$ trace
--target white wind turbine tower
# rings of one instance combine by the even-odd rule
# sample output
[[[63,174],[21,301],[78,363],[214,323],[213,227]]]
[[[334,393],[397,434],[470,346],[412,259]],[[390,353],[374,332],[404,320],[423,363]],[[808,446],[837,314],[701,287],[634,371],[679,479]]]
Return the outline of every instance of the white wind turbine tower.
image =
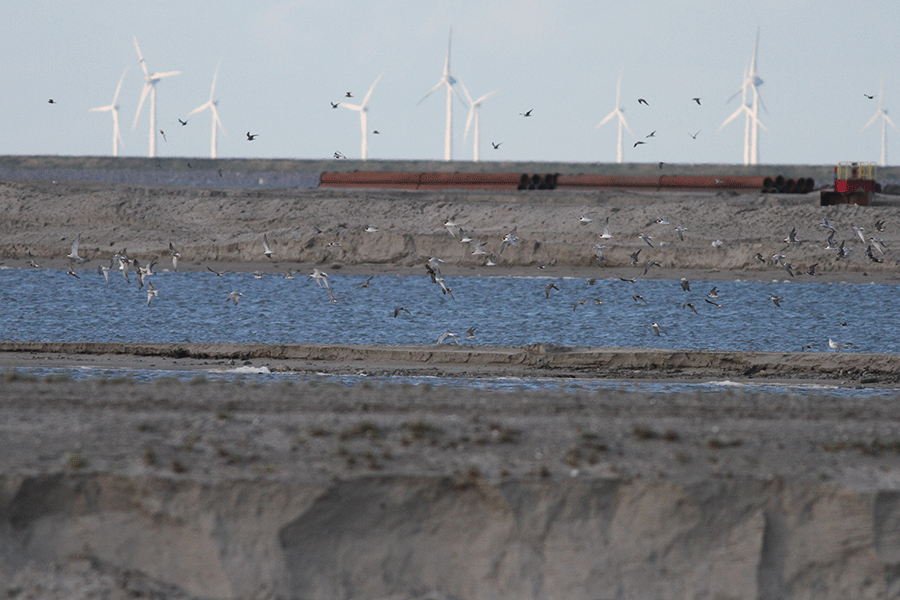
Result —
[[[886,166],[886,130],[888,125],[900,132],[888,115],[886,110],[883,106],[883,76],[880,83],[878,98],[879,96],[879,106],[876,113],[866,124],[860,131],[860,133],[874,123],[876,120],[881,119],[881,157],[880,166]]]
[[[135,45],[145,77],[145,81],[140,101],[133,125],[133,129],[135,128],[148,92],[151,94],[150,121],[149,156],[156,157],[156,85],[160,79],[180,74],[180,71],[153,73],[149,72],[144,61],[135,36],[134,41]]]
[[[758,87],[763,84],[763,80],[758,76],[757,65],[759,38],[760,30],[758,26],[753,57],[750,65],[749,72],[745,72],[744,80],[741,88],[729,100],[736,97],[738,93],[742,93],[742,106],[728,119],[726,123],[746,108],[747,114],[745,129],[745,163],[755,165],[759,163],[759,126],[765,129],[758,117],[760,104],[765,108],[759,93]],[[749,89],[752,93],[752,105],[746,105],[746,94]],[[749,151],[748,147],[747,133],[749,134]],[[746,131],[749,126],[749,132]]]
[[[452,37],[452,27],[450,30],[450,38],[448,38],[448,48],[442,77],[438,83],[420,100],[418,104],[425,100],[429,95],[443,85],[447,86],[447,108],[444,159],[448,161],[452,159],[452,97],[455,93],[461,102],[465,103],[452,86],[457,82],[450,74],[450,40]]]
[[[745,128],[744,151],[744,165],[748,165],[750,160],[750,123],[753,117],[753,113],[747,103],[746,98],[746,87],[742,87],[740,91],[742,92],[742,98],[740,107],[720,125],[717,131],[721,131],[723,127],[736,118],[743,112],[745,116]],[[747,72],[745,68],[743,81],[747,81]]]
[[[209,99],[207,102],[191,111],[188,115],[189,116],[207,109],[211,109],[212,117],[211,152],[211,158],[217,158],[217,129],[221,129],[225,133],[224,129],[218,117],[217,108],[218,101],[214,99],[218,70],[218,66],[215,72]]]
[[[495,90],[484,95],[473,101],[464,84],[460,82],[464,92],[470,104],[470,108],[464,135],[464,140],[467,136],[470,128],[474,120],[474,133],[473,135],[474,145],[473,162],[479,162],[479,120],[481,103],[499,90]]]
[[[621,78],[617,81],[615,109],[604,118],[596,127],[598,129],[612,118],[617,116],[618,122],[618,135],[617,160],[618,164],[623,162],[623,126],[633,135],[624,117],[623,110],[620,105],[620,90]]]
[[[119,149],[119,144],[122,140],[120,132],[118,117],[119,107],[117,101],[125,75],[128,70],[127,66],[119,81],[112,103],[107,106],[88,109],[93,112],[103,112],[110,111],[113,117],[113,155],[117,158]]]
[[[377,83],[384,74],[380,74],[373,83],[360,105],[355,105],[347,103],[341,102],[340,105],[352,110],[360,112],[360,119],[362,132],[361,159],[367,160],[368,149],[367,138],[368,134],[367,113],[369,108],[368,103],[371,95]]]

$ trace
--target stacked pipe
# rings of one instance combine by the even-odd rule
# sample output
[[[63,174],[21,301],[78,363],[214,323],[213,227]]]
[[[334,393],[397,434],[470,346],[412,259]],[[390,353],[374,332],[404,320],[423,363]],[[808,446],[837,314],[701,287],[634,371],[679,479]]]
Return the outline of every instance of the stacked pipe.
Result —
[[[762,193],[786,193],[807,194],[813,191],[816,182],[811,178],[800,178],[796,179],[783,177],[781,174],[774,178],[766,177],[763,182]]]

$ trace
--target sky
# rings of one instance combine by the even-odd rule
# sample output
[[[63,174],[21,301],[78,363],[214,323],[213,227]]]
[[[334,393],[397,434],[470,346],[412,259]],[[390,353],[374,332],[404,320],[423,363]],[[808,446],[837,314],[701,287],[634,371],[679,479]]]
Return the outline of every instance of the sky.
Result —
[[[632,2],[597,0],[386,0],[375,2],[340,0],[224,1],[6,0],[0,8],[0,155],[112,156],[112,116],[88,110],[110,104],[120,77],[127,68],[118,102],[122,142],[120,157],[149,155],[149,99],[134,124],[144,80],[134,43],[136,37],[150,72],[181,71],[157,85],[157,126],[167,134],[156,139],[158,157],[210,157],[211,114],[186,115],[207,101],[217,66],[216,104],[225,133],[218,136],[218,158],[324,159],[338,152],[352,160],[361,157],[360,113],[330,106],[351,92],[358,103],[380,75],[369,100],[369,159],[443,159],[447,93],[443,88],[421,100],[440,81],[452,28],[450,72],[475,98],[497,89],[480,107],[480,160],[484,161],[616,162],[617,125],[596,126],[615,108],[616,83],[621,78],[621,108],[631,131],[625,131],[624,162],[743,164],[744,117],[719,127],[741,105],[740,91],[759,27],[758,75],[763,81],[759,155],[762,164],[830,164],[839,161],[880,161],[881,131],[879,122],[859,132],[880,108],[900,110],[900,1],[888,0],[849,2],[790,0],[636,0]],[[473,132],[463,139],[468,108],[453,100],[453,159],[473,159]],[[888,129],[888,165],[900,164],[900,132]]]

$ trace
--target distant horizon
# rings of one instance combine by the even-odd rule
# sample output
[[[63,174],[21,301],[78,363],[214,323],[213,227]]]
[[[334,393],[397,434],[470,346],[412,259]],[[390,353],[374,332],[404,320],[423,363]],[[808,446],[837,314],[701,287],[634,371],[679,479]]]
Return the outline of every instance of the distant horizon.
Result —
[[[277,0],[216,6],[188,1],[122,5],[106,0],[46,5],[14,0],[3,7],[0,65],[6,85],[0,86],[0,155],[112,156],[113,122],[110,111],[90,112],[110,105],[121,79],[118,107],[122,157],[148,157],[151,94],[142,72],[170,74],[158,81],[155,141],[158,157],[205,158],[211,154],[212,111],[190,114],[209,103],[214,76],[216,111],[222,123],[216,139],[217,156],[317,161],[338,155],[358,160],[362,149],[358,111],[331,108],[343,101],[359,103],[379,75],[367,112],[368,155],[371,160],[440,160],[444,158],[447,96],[440,84],[450,43],[449,75],[454,80],[452,158],[461,162],[473,159],[473,131],[465,132],[468,115],[462,84],[474,99],[496,90],[480,107],[480,159],[507,162],[616,162],[618,128],[615,122],[600,123],[615,107],[617,82],[621,81],[620,104],[628,126],[623,132],[623,162],[653,164],[743,164],[745,130],[743,114],[724,124],[741,106],[741,88],[760,36],[756,63],[761,101],[760,164],[828,164],[849,160],[881,163],[880,108],[900,110],[900,75],[895,75],[900,42],[893,29],[900,20],[900,3],[877,0],[853,11],[834,1],[810,5],[763,0],[722,5],[712,0],[685,4],[646,0],[624,5],[577,0],[560,4],[545,0],[440,0],[430,3],[390,0],[387,4]],[[900,132],[887,125],[887,165],[900,163]],[[135,39],[145,62],[139,62]]]

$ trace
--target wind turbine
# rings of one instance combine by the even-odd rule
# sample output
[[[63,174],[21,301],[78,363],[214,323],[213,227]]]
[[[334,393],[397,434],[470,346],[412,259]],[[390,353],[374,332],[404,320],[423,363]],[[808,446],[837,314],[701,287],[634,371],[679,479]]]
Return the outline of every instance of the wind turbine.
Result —
[[[209,99],[206,103],[192,110],[188,115],[189,116],[207,109],[211,109],[212,117],[211,152],[211,158],[217,158],[217,129],[221,129],[225,133],[224,129],[218,117],[217,108],[218,101],[214,99],[215,89],[218,71],[218,66],[215,72]]]
[[[759,163],[759,127],[761,126],[765,129],[758,117],[760,105],[765,106],[759,93],[758,87],[764,83],[757,73],[757,63],[760,28],[758,26],[753,57],[748,71],[745,71],[744,79],[741,87],[728,101],[736,97],[738,93],[742,93],[742,105],[722,126],[744,110],[747,115],[745,129],[745,165],[750,164],[755,165]],[[747,105],[746,95],[749,90],[752,94],[752,105]],[[749,150],[748,147],[748,134],[749,132]]]
[[[620,91],[621,77],[617,83],[615,109],[604,118],[596,127],[598,129],[615,116],[618,120],[618,135],[617,160],[618,164],[623,162],[623,126],[633,135],[624,117],[623,110],[620,105]]]
[[[888,115],[886,110],[883,106],[883,76],[879,88],[879,107],[875,114],[860,131],[860,133],[871,125],[880,118],[881,120],[881,166],[886,166],[886,126],[889,125],[899,132],[900,132]]]
[[[450,74],[450,40],[452,37],[452,26],[450,32],[450,38],[448,38],[448,48],[442,77],[439,81],[417,104],[421,104],[426,98],[444,84],[447,88],[447,109],[446,122],[445,145],[444,159],[448,161],[452,159],[452,97],[454,93],[465,106],[465,103],[452,86],[457,82]]]
[[[160,79],[180,74],[180,71],[154,73],[150,73],[147,68],[139,47],[135,35],[134,40],[135,45],[145,77],[145,81],[140,101],[133,125],[133,129],[135,128],[148,92],[151,94],[150,118],[149,157],[156,157],[156,85]]]
[[[360,112],[360,118],[362,133],[361,160],[367,160],[368,147],[367,142],[368,129],[367,122],[367,113],[369,108],[368,103],[371,95],[377,83],[384,74],[380,74],[368,91],[361,104],[357,105],[341,102],[340,105],[352,110]]]
[[[479,162],[479,119],[481,103],[487,98],[500,90],[495,90],[484,95],[473,101],[464,84],[460,81],[464,92],[470,104],[470,108],[468,116],[464,136],[464,140],[467,136],[470,128],[474,120],[474,133],[473,135],[474,145],[473,162]]]
[[[127,66],[119,81],[112,103],[107,106],[88,109],[93,112],[111,112],[113,119],[113,155],[117,158],[119,149],[119,144],[122,140],[120,132],[118,117],[119,107],[117,101],[125,75],[128,70]]]

